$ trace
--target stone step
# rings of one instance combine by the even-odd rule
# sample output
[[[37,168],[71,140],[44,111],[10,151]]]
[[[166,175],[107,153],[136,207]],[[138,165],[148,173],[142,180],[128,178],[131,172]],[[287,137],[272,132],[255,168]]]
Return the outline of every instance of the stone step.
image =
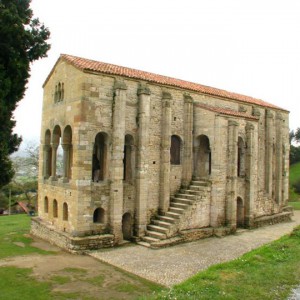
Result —
[[[182,203],[177,203],[172,201],[171,203],[170,201],[170,207],[180,208],[185,210],[189,205],[190,204]]]
[[[191,183],[191,185],[198,186],[208,186],[208,182],[206,181],[197,180],[193,180]]]
[[[159,227],[164,227],[168,229],[171,227],[172,223],[163,221],[156,219],[154,220],[153,221],[154,225],[161,226]]]
[[[150,248],[151,246],[151,244],[147,242],[143,241],[139,241],[138,243],[137,241],[137,244],[142,246]]]
[[[198,196],[202,194],[201,192],[194,190],[186,190],[186,194],[187,192],[188,194]]]
[[[189,190],[193,190],[201,192],[202,191],[208,191],[206,190],[210,187],[206,186],[199,186],[191,185],[189,188]]]
[[[198,197],[196,196],[200,193],[196,194],[189,194],[186,190],[185,193],[180,193],[176,195],[176,197],[184,199],[189,199],[194,200]]]
[[[158,242],[159,240],[159,239],[148,236],[144,236],[142,239],[143,241],[150,244],[154,242]]]
[[[172,224],[176,222],[176,219],[172,216],[165,216],[159,215],[157,216],[158,220],[165,222],[172,223]]]
[[[171,199],[172,203],[180,203],[190,205],[194,202],[193,200],[181,198],[174,197]]]
[[[148,236],[149,236],[156,239],[163,240],[161,239],[166,239],[167,236],[165,236],[167,235],[159,232],[148,230],[146,232]]]
[[[181,214],[176,213],[174,212],[168,211],[166,214],[166,216],[174,219],[179,219]]]
[[[147,226],[147,230],[154,231],[162,233],[166,233],[168,232],[168,228],[163,227],[155,225],[150,224],[150,225]]]
[[[178,214],[182,214],[184,211],[184,209],[170,206],[169,211],[170,212],[177,213]]]

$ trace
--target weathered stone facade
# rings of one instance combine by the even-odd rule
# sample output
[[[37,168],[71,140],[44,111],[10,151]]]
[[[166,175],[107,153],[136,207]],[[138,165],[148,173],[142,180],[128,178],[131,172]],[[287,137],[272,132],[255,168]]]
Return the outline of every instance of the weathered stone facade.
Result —
[[[39,215],[33,222],[33,233],[52,241],[69,239],[69,242],[56,242],[66,248],[73,249],[75,239],[91,241],[90,248],[119,244],[124,239],[133,239],[149,244],[164,244],[166,239],[189,240],[223,232],[234,232],[237,227],[255,227],[269,222],[288,219],[291,213],[286,210],[288,195],[289,124],[287,111],[257,99],[171,78],[62,54],[44,84],[44,95],[40,155],[39,186]],[[62,175],[57,172],[60,152],[62,152]],[[82,242],[84,249],[90,242]]]

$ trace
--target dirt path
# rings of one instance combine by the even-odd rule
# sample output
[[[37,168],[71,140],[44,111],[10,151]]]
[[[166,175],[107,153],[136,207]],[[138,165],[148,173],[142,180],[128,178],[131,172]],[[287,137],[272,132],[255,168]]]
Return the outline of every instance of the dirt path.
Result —
[[[290,233],[294,227],[300,224],[300,211],[296,211],[292,222],[283,223],[251,230],[243,230],[234,235],[227,236],[222,238],[210,238],[162,249],[154,250],[137,245],[132,245],[125,247],[95,251],[91,252],[90,255],[98,259],[150,280],[169,287],[175,284],[179,283],[200,271],[205,269],[214,264],[229,261],[234,259],[249,251],[279,238],[283,235]]]
[[[7,266],[14,266],[20,268],[31,268],[33,271],[33,276],[36,280],[50,282],[53,286],[52,291],[65,293],[73,295],[65,299],[135,299],[139,296],[144,295],[148,295],[152,293],[151,289],[146,282],[137,277],[122,271],[112,266],[95,259],[89,256],[69,254],[56,247],[41,240],[35,240],[32,245],[41,249],[51,251],[55,251],[55,254],[46,255],[34,254],[30,255],[13,257],[0,260],[0,267]]]

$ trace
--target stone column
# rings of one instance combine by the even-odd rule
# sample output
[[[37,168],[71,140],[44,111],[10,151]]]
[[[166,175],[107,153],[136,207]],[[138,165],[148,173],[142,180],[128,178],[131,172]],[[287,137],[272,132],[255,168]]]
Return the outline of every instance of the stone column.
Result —
[[[162,96],[162,120],[161,125],[162,123],[161,140],[161,150],[160,181],[160,198],[159,213],[164,214],[168,211],[170,199],[170,158],[171,136],[171,112],[170,101],[172,98],[170,92],[163,91]]]
[[[227,186],[226,209],[226,225],[232,229],[230,230],[236,230],[236,225],[237,195],[237,166],[238,148],[237,144],[238,140],[238,123],[232,120],[228,120],[228,153]]]
[[[185,189],[189,186],[192,179],[193,169],[193,101],[192,97],[188,94],[184,94],[184,116],[183,120],[184,124],[184,137],[183,160],[183,164],[182,185]]]
[[[256,195],[255,191],[257,180],[255,173],[254,149],[255,145],[254,140],[254,125],[248,122],[246,125],[246,142],[247,146],[246,151],[246,163],[246,182],[245,205],[245,225],[250,228],[252,227],[254,218],[253,213],[254,204],[255,196]]]
[[[70,144],[62,144],[63,152],[63,182],[68,182],[69,178],[70,159]]]
[[[115,235],[115,242],[117,243],[123,240],[122,227],[123,203],[123,163],[124,153],[125,131],[125,123],[126,101],[126,93],[127,87],[125,83],[121,81],[116,80],[114,87],[113,113],[112,136],[112,150],[110,164],[110,224],[112,233]]]
[[[44,146],[43,144],[43,175],[45,179],[48,179],[50,176],[50,171],[51,165],[50,167],[51,158],[50,154],[51,146],[49,144],[45,144]]]
[[[58,144],[53,143],[51,144],[52,150],[51,167],[51,175],[50,180],[54,181],[57,180],[56,174],[56,170],[57,154]]]
[[[136,211],[135,234],[139,237],[144,236],[147,224],[147,211],[148,189],[148,152],[147,150],[149,146],[149,134],[150,112],[150,89],[145,85],[141,84],[137,92],[138,98],[138,136],[137,153],[136,176]]]
[[[274,157],[273,150],[274,152],[273,147],[274,127],[274,117],[273,113],[269,110],[267,110],[266,113],[266,138],[265,167],[265,187],[267,194],[268,192],[269,197],[272,197],[273,183],[273,155]]]
[[[276,115],[276,163],[275,182],[276,182],[275,187],[275,198],[276,202],[280,205],[282,204],[282,188],[283,174],[282,170],[283,166],[283,161],[282,140],[282,116],[279,112]]]

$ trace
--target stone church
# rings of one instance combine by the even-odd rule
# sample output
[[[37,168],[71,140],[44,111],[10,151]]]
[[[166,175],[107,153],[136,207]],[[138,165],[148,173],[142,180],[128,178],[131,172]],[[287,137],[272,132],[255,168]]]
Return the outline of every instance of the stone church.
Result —
[[[117,245],[129,240],[154,248],[215,235],[219,236],[234,232],[238,227],[251,228],[289,220],[292,213],[287,205],[288,197],[289,161],[289,112],[267,102],[247,96],[182,80],[101,62],[63,54],[58,60],[44,83],[44,93],[40,153],[38,217],[33,218],[31,232],[36,235],[69,250],[95,249]]]

